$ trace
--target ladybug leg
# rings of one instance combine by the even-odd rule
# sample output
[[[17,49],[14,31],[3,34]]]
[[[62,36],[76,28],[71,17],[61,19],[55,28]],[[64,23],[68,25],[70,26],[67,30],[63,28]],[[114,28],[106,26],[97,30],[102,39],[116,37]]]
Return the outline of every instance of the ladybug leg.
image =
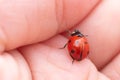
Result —
[[[69,43],[67,43],[61,48],[59,49],[64,49],[67,45]]]
[[[73,58],[72,65],[74,63],[74,59]]]
[[[71,54],[74,54],[75,52],[72,48],[70,55],[71,56],[73,60],[72,59],[72,64],[73,64],[75,59],[73,57]]]

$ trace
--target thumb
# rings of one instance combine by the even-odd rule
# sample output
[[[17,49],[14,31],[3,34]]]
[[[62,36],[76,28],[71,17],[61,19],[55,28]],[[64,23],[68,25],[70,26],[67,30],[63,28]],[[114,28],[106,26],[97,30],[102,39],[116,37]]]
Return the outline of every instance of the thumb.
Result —
[[[75,0],[77,1],[69,0],[47,0],[18,0],[12,1],[6,0],[2,0],[0,3],[0,43],[0,51],[8,50],[16,48],[21,46],[38,42],[45,40],[53,36],[57,33],[61,32],[66,29],[67,29],[81,21],[100,0]]]

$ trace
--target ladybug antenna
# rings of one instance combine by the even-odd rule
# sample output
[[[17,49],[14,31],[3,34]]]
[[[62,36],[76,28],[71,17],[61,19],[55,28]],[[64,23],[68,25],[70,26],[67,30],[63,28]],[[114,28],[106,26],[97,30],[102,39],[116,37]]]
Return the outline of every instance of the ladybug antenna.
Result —
[[[73,33],[69,30],[67,30],[65,31],[69,34]]]
[[[81,32],[77,29],[73,30],[76,32]]]
[[[67,37],[71,36],[71,33],[73,33],[69,30],[64,31],[67,33]]]

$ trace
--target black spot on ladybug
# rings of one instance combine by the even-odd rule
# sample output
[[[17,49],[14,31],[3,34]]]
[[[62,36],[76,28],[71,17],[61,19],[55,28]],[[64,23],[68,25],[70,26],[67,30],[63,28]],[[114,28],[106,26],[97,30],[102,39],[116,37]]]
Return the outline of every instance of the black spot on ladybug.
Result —
[[[75,53],[75,49],[74,51],[72,48],[71,53]]]
[[[89,54],[89,51],[86,53]]]
[[[86,44],[88,44],[88,42],[83,42]]]
[[[67,42],[70,43],[72,41],[70,40]]]

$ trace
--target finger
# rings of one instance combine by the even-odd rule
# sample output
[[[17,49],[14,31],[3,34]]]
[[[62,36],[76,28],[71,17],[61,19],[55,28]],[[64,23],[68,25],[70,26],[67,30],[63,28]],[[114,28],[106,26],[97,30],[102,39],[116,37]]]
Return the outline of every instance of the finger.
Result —
[[[0,80],[32,80],[31,73],[27,63],[26,62],[19,52],[14,50],[14,51],[4,53],[3,55],[0,55]]]
[[[1,1],[0,2],[0,42],[0,50],[3,51],[4,49],[7,50],[22,46],[23,45],[29,44],[45,40],[62,31],[69,28],[74,25],[85,17],[92,8],[97,4],[99,0],[75,0],[77,1],[69,0],[19,0],[15,1],[3,0]]]
[[[67,79],[72,80],[109,80],[109,78],[108,78],[102,74],[98,72],[93,64],[87,59],[85,59],[81,61],[75,61],[72,65],[72,59],[68,53],[65,49],[63,50],[58,49],[47,45],[41,44],[37,44],[29,46],[19,49],[19,50],[24,56],[28,62],[30,66],[31,70],[33,74],[33,78],[36,80],[44,79],[49,80],[62,80],[60,79],[65,80]],[[57,36],[56,39],[59,38],[60,40],[60,37],[63,38],[63,37],[59,36],[58,38]],[[52,40],[50,41],[51,42],[47,41],[51,44],[52,44]],[[39,76],[40,75],[42,76]]]
[[[116,58],[111,61],[101,72],[102,72],[106,75],[112,79],[110,80],[119,80],[120,78],[120,54],[116,56]]]
[[[120,1],[118,0],[103,0],[100,4],[93,12],[93,14],[92,12],[90,16],[89,14],[89,18],[88,18],[82,22],[79,26],[80,31],[83,32],[83,33],[88,35],[88,40],[90,47],[90,54],[89,56],[90,58],[95,64],[99,69],[103,67],[116,55],[117,55],[120,49],[119,50],[120,46],[120,30],[119,32],[120,28],[120,14],[119,16],[120,12]]]

